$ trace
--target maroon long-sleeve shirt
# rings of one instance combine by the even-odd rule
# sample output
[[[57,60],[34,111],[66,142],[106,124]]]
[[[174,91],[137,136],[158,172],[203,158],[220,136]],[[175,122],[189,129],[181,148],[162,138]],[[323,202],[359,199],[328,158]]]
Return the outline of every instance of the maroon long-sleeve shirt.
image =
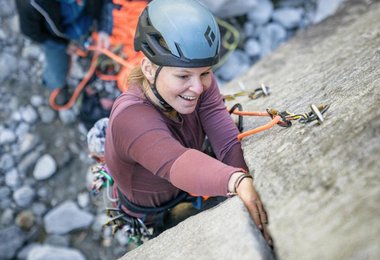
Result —
[[[111,113],[106,135],[105,152],[105,160],[119,190],[132,202],[138,205],[148,207],[157,207],[175,198],[181,190],[197,195],[224,196],[228,193],[228,182],[231,175],[235,172],[248,169],[244,159],[240,143],[237,139],[238,131],[225,106],[214,78],[212,84],[201,96],[194,112],[186,115],[180,115],[178,122],[170,119],[157,107],[147,99],[138,85],[131,85],[126,93],[122,94],[115,102]],[[207,134],[217,158],[217,160],[201,152],[202,145]]]

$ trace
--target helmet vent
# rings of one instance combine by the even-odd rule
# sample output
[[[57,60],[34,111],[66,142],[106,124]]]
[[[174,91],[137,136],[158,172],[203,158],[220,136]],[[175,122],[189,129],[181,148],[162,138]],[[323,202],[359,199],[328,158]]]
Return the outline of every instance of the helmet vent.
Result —
[[[143,46],[143,48],[147,53],[148,54],[150,55],[146,55],[151,57],[155,56],[155,55],[154,51],[150,48],[148,44],[142,44]]]

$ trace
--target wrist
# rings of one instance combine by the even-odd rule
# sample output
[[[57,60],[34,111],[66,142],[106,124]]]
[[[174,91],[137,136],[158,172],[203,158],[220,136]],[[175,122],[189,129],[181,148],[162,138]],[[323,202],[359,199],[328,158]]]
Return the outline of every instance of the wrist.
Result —
[[[229,180],[228,185],[228,194],[226,195],[236,195],[235,184],[238,178],[242,175],[244,175],[244,172],[236,172],[232,174]]]
[[[242,181],[247,178],[253,179],[253,178],[249,173],[243,172],[235,172],[233,175],[232,174],[228,183],[228,194],[226,195],[235,195],[237,194],[237,190]]]

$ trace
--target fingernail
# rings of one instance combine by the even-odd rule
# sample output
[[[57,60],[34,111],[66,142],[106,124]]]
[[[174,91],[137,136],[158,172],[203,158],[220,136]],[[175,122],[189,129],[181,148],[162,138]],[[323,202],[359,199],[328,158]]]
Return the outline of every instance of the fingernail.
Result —
[[[262,229],[262,225],[260,225],[258,226],[260,230]]]

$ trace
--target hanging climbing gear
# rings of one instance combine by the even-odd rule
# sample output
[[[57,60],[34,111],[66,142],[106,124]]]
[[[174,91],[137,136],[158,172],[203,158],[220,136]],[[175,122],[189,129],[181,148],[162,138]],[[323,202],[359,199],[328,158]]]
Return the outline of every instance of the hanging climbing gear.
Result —
[[[131,216],[126,213],[122,210],[121,204],[119,198],[113,198],[111,190],[114,182],[112,177],[109,173],[104,163],[99,163],[90,168],[93,175],[93,182],[91,188],[91,192],[94,196],[98,195],[102,192],[105,192],[105,196],[107,200],[117,207],[106,207],[105,212],[108,218],[108,219],[103,225],[104,227],[109,226],[112,228],[112,236],[118,231],[125,235],[128,239],[128,244],[133,243],[138,246],[142,244],[144,240],[152,239],[154,233],[148,229],[143,220],[143,219]],[[105,187],[106,191],[103,190]],[[105,203],[106,205],[109,203]]]
[[[235,104],[229,111],[230,114],[238,115],[238,119],[237,126],[240,132],[237,137],[239,141],[246,137],[269,129],[276,125],[279,125],[283,127],[288,127],[292,126],[292,121],[297,120],[301,123],[305,124],[317,120],[320,124],[324,121],[323,114],[328,110],[329,106],[322,104],[318,106],[314,105],[315,104],[310,105],[311,111],[307,113],[301,114],[294,114],[288,111],[284,111],[280,112],[277,110],[272,108],[268,108],[265,112],[250,112],[242,111],[242,107],[241,104]],[[268,116],[272,119],[269,123],[245,132],[243,132],[243,116]]]
[[[111,226],[113,235],[118,231],[123,233],[128,239],[128,243],[133,243],[139,246],[146,240],[148,240],[152,238],[160,232],[164,225],[163,221],[164,215],[181,202],[191,202],[196,209],[201,210],[204,198],[197,196],[192,196],[185,192],[181,192],[176,198],[161,206],[157,207],[143,207],[130,202],[121,191],[117,188],[118,198],[113,198],[111,189],[114,182],[112,177],[104,163],[99,163],[90,168],[93,175],[93,182],[91,188],[91,192],[94,196],[98,195],[103,191],[107,200],[113,204],[113,207],[106,207],[105,212],[109,219],[103,226]],[[128,214],[123,210],[123,207],[135,213],[144,215],[142,217],[135,217]],[[153,223],[149,225],[144,224],[147,218],[154,219]],[[106,191],[102,190],[106,187]]]
[[[104,163],[99,163],[93,166],[92,165],[91,171],[93,175],[93,182],[91,187],[91,191],[93,195],[98,195],[100,192],[102,188],[106,188],[106,191],[107,199],[112,202],[116,202],[119,200],[117,199],[112,198],[111,189],[112,186],[114,182],[113,179],[107,170]]]
[[[126,235],[128,239],[127,244],[133,243],[139,246],[143,243],[143,241],[151,239],[153,236],[153,232],[146,226],[141,218],[132,217],[128,215],[122,210],[118,208],[106,208],[106,215],[110,218],[103,226],[112,226],[112,235],[119,231]]]
[[[271,94],[270,89],[271,88],[262,83],[260,87],[257,88],[250,92],[245,91],[237,92],[238,93],[224,95],[223,97],[225,101],[231,101],[236,99],[236,97],[244,96],[248,96],[251,100],[257,99],[261,97],[265,97],[270,95]]]

